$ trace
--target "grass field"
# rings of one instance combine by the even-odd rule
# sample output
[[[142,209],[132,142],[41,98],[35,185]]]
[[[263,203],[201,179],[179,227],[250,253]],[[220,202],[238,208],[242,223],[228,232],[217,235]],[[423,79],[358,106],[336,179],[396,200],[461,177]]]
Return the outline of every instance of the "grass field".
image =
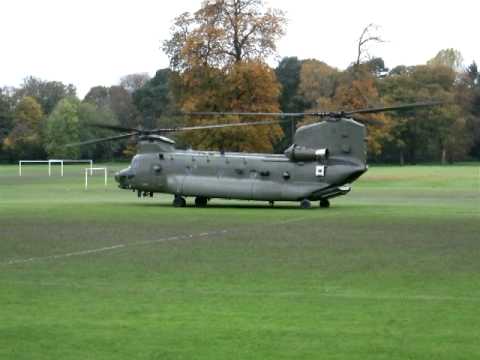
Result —
[[[263,203],[224,201],[213,201],[208,208],[171,208],[171,197],[138,200],[132,192],[118,190],[112,180],[106,191],[100,175],[92,180],[88,192],[83,189],[82,166],[67,166],[64,177],[47,177],[45,166],[25,166],[24,176],[18,177],[16,166],[0,166],[0,359],[373,359],[480,359],[480,167],[476,164],[465,166],[372,167],[355,185],[350,195],[332,201],[331,209],[300,210],[297,204],[282,203],[271,209]]]

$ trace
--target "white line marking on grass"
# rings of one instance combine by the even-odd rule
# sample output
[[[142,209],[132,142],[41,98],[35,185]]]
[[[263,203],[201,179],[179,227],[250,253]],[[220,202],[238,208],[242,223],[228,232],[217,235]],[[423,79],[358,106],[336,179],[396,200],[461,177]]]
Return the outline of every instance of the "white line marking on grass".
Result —
[[[0,265],[10,265],[26,263],[37,261],[58,259],[71,257],[76,256],[81,256],[93,254],[110,251],[121,248],[165,242],[184,239],[191,239],[195,237],[207,237],[216,235],[220,234],[224,234],[228,232],[227,230],[219,230],[217,231],[205,232],[198,234],[190,234],[157,239],[137,242],[133,243],[129,243],[119,244],[111,246],[93,249],[79,251],[59,254],[37,257],[33,257],[25,259],[14,259],[6,261],[0,263]]]
[[[195,234],[180,235],[157,239],[137,242],[120,244],[99,248],[79,251],[66,253],[21,259],[13,259],[2,262],[0,262],[0,265],[12,265],[33,262],[37,261],[58,259],[71,257],[88,255],[93,254],[110,251],[121,248],[165,242],[184,239],[191,239],[199,237],[208,237],[216,235],[225,234],[232,232],[237,232],[242,229],[236,228],[238,229],[222,230],[217,230]],[[292,223],[309,219],[308,217],[301,217],[299,218],[287,219],[282,221],[266,224],[262,224],[262,227],[267,226],[274,226]]]

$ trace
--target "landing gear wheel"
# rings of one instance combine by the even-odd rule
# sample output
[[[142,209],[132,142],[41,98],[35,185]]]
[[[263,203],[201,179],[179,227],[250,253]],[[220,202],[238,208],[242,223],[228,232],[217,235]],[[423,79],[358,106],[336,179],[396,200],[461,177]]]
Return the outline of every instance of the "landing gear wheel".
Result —
[[[320,207],[323,208],[328,208],[330,207],[330,203],[328,199],[321,199],[320,202]]]
[[[182,197],[178,195],[175,195],[173,202],[173,206],[176,207],[185,207],[186,205],[186,200]]]
[[[206,207],[208,202],[208,199],[206,197],[198,196],[195,199],[195,206],[198,207]]]
[[[303,199],[300,203],[300,207],[303,209],[309,209],[311,206],[311,204],[309,200],[307,199]]]

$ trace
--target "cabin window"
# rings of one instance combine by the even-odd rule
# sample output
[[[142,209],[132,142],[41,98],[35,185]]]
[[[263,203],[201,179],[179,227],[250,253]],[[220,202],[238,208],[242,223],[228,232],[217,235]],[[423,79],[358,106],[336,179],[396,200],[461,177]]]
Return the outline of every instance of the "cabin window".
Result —
[[[162,171],[162,167],[159,165],[154,165],[153,167],[153,171],[155,175],[160,175]]]
[[[164,160],[164,154],[160,153],[159,154],[159,160]]]
[[[318,177],[324,177],[325,175],[325,166],[323,165],[317,165],[315,169],[315,175]]]
[[[288,173],[287,171],[283,173],[282,176],[284,179],[285,180],[289,180],[290,178],[290,176],[289,171]]]
[[[270,175],[270,171],[266,170],[262,170],[261,172],[260,170],[260,175],[266,177]]]

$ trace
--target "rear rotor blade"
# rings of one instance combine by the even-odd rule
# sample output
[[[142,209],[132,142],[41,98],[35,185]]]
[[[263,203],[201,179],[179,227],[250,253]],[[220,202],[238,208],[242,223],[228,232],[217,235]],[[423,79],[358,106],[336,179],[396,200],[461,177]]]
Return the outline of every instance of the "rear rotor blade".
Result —
[[[424,102],[405,104],[401,105],[381,107],[375,108],[371,108],[363,109],[348,111],[341,113],[339,113],[343,115],[348,116],[355,114],[370,114],[382,112],[395,111],[402,110],[406,110],[423,107],[430,107],[444,104],[444,102],[437,101],[433,102]]]
[[[351,118],[356,121],[367,125],[374,125],[381,126],[385,124],[381,121],[374,119],[371,118],[357,117],[352,116]]]
[[[128,138],[134,136],[138,134],[138,132],[133,132],[131,133],[113,136],[102,138],[95,139],[77,143],[73,143],[65,145],[67,147],[73,147],[93,144],[106,142],[123,139]]]
[[[444,104],[444,102],[438,101],[434,101],[430,102],[422,102],[391,106],[345,111],[308,112],[286,113],[251,112],[195,112],[183,113],[184,115],[201,116],[226,116],[230,115],[235,116],[262,116],[285,117],[322,117],[320,118],[327,117],[338,118],[348,116],[355,114],[363,114],[385,112],[391,111],[406,110],[423,107],[430,107]]]

